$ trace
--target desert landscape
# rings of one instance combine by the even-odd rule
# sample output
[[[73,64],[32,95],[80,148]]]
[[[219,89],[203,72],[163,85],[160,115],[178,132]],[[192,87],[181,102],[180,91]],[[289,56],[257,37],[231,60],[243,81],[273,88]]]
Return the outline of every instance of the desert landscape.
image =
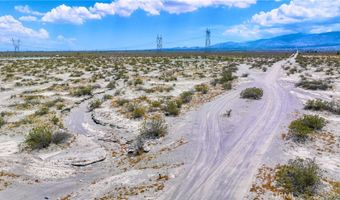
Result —
[[[196,199],[340,199],[340,56],[335,54],[315,54],[300,52],[272,53],[148,53],[144,54],[72,53],[29,55],[13,55],[3,54],[0,59],[0,199]]]

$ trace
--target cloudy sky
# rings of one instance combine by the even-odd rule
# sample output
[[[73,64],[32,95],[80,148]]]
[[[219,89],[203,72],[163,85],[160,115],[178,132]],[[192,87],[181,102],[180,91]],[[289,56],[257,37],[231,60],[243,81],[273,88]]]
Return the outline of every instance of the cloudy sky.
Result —
[[[112,0],[93,1],[89,0],[68,0],[64,1],[50,0],[41,1],[37,0],[0,0],[0,51],[12,50],[11,38],[20,39],[22,44],[22,50],[97,50],[142,49],[155,48],[157,34],[163,35],[163,47],[194,46],[204,46],[205,30],[210,28],[212,44],[229,41],[244,41],[265,38],[293,33],[316,33],[334,31],[340,31],[340,0]]]

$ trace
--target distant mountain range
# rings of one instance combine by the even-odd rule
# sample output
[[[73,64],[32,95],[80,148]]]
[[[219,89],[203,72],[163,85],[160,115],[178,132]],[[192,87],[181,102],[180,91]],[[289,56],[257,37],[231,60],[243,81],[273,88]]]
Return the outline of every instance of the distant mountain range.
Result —
[[[209,47],[209,50],[218,51],[255,51],[278,50],[293,50],[297,49],[302,50],[332,51],[340,51],[340,32],[326,32],[328,33],[313,34],[309,34],[301,33],[285,35],[271,38],[245,42],[230,42],[215,44]],[[174,48],[180,50],[201,50],[206,48],[195,47],[190,48]]]

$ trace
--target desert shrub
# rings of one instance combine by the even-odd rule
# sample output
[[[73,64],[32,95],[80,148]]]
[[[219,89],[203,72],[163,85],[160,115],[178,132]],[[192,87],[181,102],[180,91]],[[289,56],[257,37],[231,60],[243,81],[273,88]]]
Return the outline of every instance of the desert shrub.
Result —
[[[326,90],[332,88],[332,87],[329,83],[329,82],[321,80],[301,80],[295,85],[298,87],[299,87],[310,90]]]
[[[303,141],[311,134],[315,131],[320,130],[324,127],[326,123],[325,119],[316,115],[304,115],[303,117],[293,121],[291,123],[289,126],[289,130],[293,137],[299,141]]]
[[[177,116],[179,114],[180,110],[176,102],[177,101],[170,100],[172,101],[167,102],[167,104],[165,108],[166,114],[169,115]]]
[[[283,188],[287,193],[291,193],[295,196],[301,196],[307,198],[315,194],[316,191],[321,179],[321,174],[320,170],[318,166],[314,160],[308,159],[305,160],[298,158],[294,160],[290,160],[287,165],[280,166],[276,174],[276,181],[278,186]]]
[[[219,83],[221,84],[234,80],[235,77],[232,75],[232,71],[230,70],[223,70],[222,75],[221,73],[221,78],[219,79]]]
[[[159,101],[152,101],[151,104],[152,107],[159,107],[163,104]]]
[[[143,80],[139,77],[137,77],[134,81],[134,85],[137,86],[135,85],[139,85],[143,84]]]
[[[119,99],[117,100],[116,101],[117,105],[119,106],[123,106],[125,104],[129,103],[129,100],[125,99]]]
[[[113,96],[108,94],[105,94],[103,97],[104,102],[105,100],[109,100],[113,98]]]
[[[93,90],[92,86],[81,86],[77,88],[72,91],[71,94],[72,96],[76,96],[78,97],[87,95],[91,95],[92,93],[92,88]]]
[[[340,114],[340,104],[338,104],[335,102],[330,102],[324,101],[320,99],[315,99],[317,100],[308,100],[305,105],[304,108],[304,109],[308,110],[323,111],[327,111],[331,112],[335,114]]]
[[[209,89],[208,85],[204,84],[200,84],[195,86],[195,90],[198,92],[202,92],[200,93],[206,94],[207,93]]]
[[[180,95],[180,97],[183,103],[188,103],[192,100],[193,92],[189,91],[184,91],[186,92],[182,92]]]
[[[94,100],[89,103],[89,110],[91,111],[95,109],[100,107],[102,103],[102,101],[98,99]]]
[[[263,95],[263,90],[260,88],[252,87],[254,88],[247,88],[240,93],[242,94],[240,94],[242,98],[253,99],[260,99]]]
[[[35,112],[35,115],[40,116],[48,114],[49,110],[48,107],[43,107],[41,108]]]
[[[64,131],[58,131],[54,133],[53,134],[51,140],[52,143],[56,144],[60,144],[64,142],[71,137],[71,134],[68,133]]]
[[[110,89],[114,89],[116,86],[116,82],[114,81],[110,81],[106,87]]]
[[[140,130],[140,134],[145,138],[157,138],[162,137],[166,135],[168,131],[168,127],[164,119],[159,115],[155,115],[144,121]]]
[[[244,73],[240,76],[243,77],[248,77],[249,75],[249,73]]]
[[[50,127],[46,126],[39,126],[34,128],[29,132],[29,133],[25,140],[26,145],[31,149],[33,150],[36,149],[40,149],[45,148],[49,146],[52,140],[52,131]]]
[[[56,104],[57,111],[58,110],[62,110],[65,106],[65,104],[60,102]]]
[[[132,117],[136,119],[136,118],[140,118],[144,116],[146,111],[144,107],[140,106],[135,106],[132,111]]]
[[[57,125],[60,121],[58,117],[54,115],[51,119],[51,122],[55,125]]]
[[[5,122],[4,118],[0,116],[0,129],[5,123]]]
[[[225,82],[227,83],[223,83],[222,86],[224,90],[231,90],[232,88],[232,83],[230,82]]]

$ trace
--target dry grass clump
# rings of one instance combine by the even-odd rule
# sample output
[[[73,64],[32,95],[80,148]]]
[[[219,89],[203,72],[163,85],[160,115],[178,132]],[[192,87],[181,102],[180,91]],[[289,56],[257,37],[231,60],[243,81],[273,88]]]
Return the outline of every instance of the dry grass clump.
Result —
[[[77,88],[73,89],[73,91],[71,91],[71,95],[74,96],[79,97],[81,96],[92,95],[92,93],[93,87],[89,85],[87,86],[81,86]]]
[[[340,114],[340,104],[339,104],[335,102],[330,102],[319,99],[315,99],[317,100],[308,100],[305,105],[304,108],[304,109],[308,110],[321,111],[327,111],[331,112],[335,114]]]

